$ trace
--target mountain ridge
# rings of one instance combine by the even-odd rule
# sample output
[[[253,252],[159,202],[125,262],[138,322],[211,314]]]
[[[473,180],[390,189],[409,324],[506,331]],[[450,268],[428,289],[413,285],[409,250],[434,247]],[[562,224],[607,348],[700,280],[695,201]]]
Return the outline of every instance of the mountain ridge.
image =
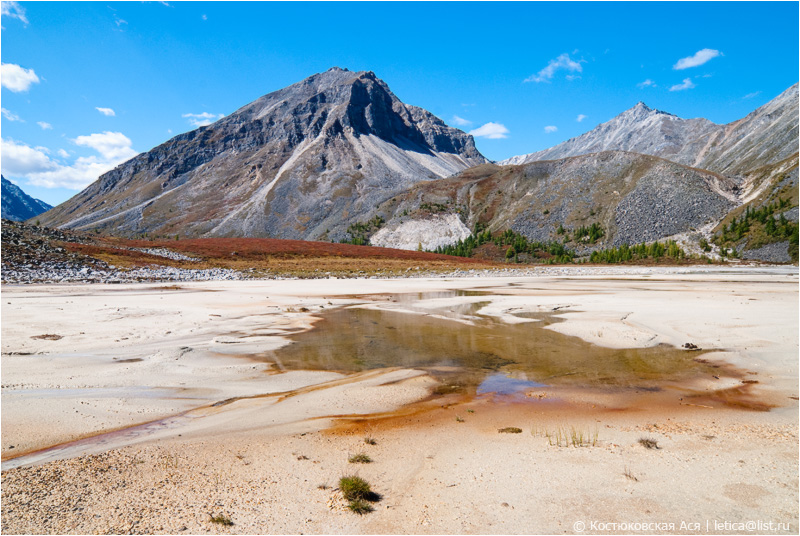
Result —
[[[450,219],[449,232],[462,237],[475,227],[495,232],[511,229],[531,240],[545,242],[561,240],[560,227],[570,230],[597,223],[604,229],[604,237],[595,245],[577,243],[573,245],[579,252],[604,247],[658,240],[712,226],[737,205],[738,186],[734,180],[717,173],[693,168],[659,157],[624,151],[603,151],[555,160],[543,160],[520,165],[491,165],[472,168],[450,178],[420,184],[385,204],[387,225],[372,243],[378,245],[414,242],[414,237],[403,236],[402,226],[416,221],[416,227],[423,228],[422,222],[434,220],[441,230],[443,217],[457,213],[461,222]],[[439,207],[434,219],[423,207]]]
[[[27,194],[18,186],[0,175],[0,181],[2,184],[2,218],[14,221],[21,221],[33,218],[53,208],[52,206]]]
[[[259,98],[214,123],[177,136],[105,174],[73,199],[41,216],[45,224],[128,236],[261,237],[332,241],[357,240],[361,243],[408,248],[439,246],[466,236],[477,223],[494,231],[512,230],[536,241],[562,240],[556,231],[600,224],[606,232],[598,244],[574,243],[579,251],[683,235],[711,239],[714,227],[733,210],[755,197],[763,204],[797,198],[797,84],[741,119],[722,126],[702,118],[684,119],[641,102],[586,133],[547,150],[509,159],[517,164],[498,165],[488,162],[475,147],[474,139],[421,108],[403,103],[374,72],[332,68]]]
[[[516,156],[499,162],[500,165],[518,165],[540,160],[552,160],[609,150],[619,150],[665,157],[680,149],[686,142],[687,130],[702,133],[712,132],[719,126],[704,118],[683,119],[673,114],[649,107],[640,100],[636,105],[624,111],[608,121],[596,126],[592,130],[547,149],[529,154]]]
[[[797,151],[798,84],[794,84],[779,95],[741,119],[720,126],[704,118],[684,119],[669,113],[650,108],[643,101],[587,132],[548,149],[503,160],[499,165],[517,165],[540,160],[550,160],[605,150],[622,150],[662,157],[692,167],[734,175],[738,175],[767,164],[779,162]]]

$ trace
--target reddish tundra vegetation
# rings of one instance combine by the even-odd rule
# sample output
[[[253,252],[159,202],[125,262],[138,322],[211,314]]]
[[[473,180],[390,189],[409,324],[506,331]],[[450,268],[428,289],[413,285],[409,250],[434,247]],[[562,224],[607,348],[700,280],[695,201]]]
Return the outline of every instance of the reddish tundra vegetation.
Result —
[[[189,268],[204,268],[217,267],[265,273],[299,276],[329,272],[333,275],[350,274],[374,274],[393,275],[415,270],[449,271],[460,269],[479,269],[497,267],[498,263],[488,261],[423,252],[335,243],[261,238],[210,238],[167,240],[136,240],[108,237],[96,237],[89,243],[70,242],[62,244],[66,249],[122,267],[145,266],[155,264]],[[161,248],[176,252],[196,260],[175,260],[144,252],[139,250]]]

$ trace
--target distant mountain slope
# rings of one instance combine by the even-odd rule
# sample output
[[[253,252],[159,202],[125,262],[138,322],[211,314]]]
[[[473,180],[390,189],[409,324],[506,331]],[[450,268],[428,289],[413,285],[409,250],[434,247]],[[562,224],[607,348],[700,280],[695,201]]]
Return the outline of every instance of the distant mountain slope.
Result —
[[[50,205],[40,200],[34,198],[28,195],[20,188],[3,177],[0,176],[2,187],[2,218],[15,221],[22,221],[39,215],[51,209]]]
[[[678,160],[692,166],[711,170],[730,175],[736,175],[768,165],[777,164],[798,152],[798,84],[795,84],[771,101],[739,120],[725,125],[717,131],[698,138],[684,151],[684,158]],[[689,161],[691,155],[694,159]]]
[[[45,225],[82,229],[101,229],[113,234],[132,235],[145,232],[189,236],[240,236],[315,239],[342,239],[348,226],[383,201],[423,180],[448,176],[487,160],[476,150],[472,136],[448,126],[424,109],[403,104],[374,73],[332,69],[260,98],[215,123],[178,136],[108,172],[82,192],[42,217]]]
[[[617,151],[607,151],[558,160],[543,161],[517,166],[486,165],[473,168],[453,177],[421,184],[382,205],[378,211],[388,221],[373,243],[413,243],[414,237],[401,236],[413,228],[435,225],[440,228],[448,215],[458,215],[458,219],[449,218],[452,234],[456,235],[479,224],[492,231],[511,229],[537,241],[562,240],[557,228],[562,225],[566,233],[597,222],[603,229],[605,234],[596,247],[655,240],[714,224],[737,205],[735,182],[721,175],[691,168],[653,156]],[[592,245],[577,243],[576,248],[585,249]]]
[[[795,84],[780,95],[744,118],[726,125],[717,125],[705,119],[683,119],[661,111],[651,109],[641,102],[607,122],[582,135],[545,150],[508,159],[499,164],[520,164],[543,160],[550,160],[607,150],[621,150],[653,155],[691,166],[731,175],[735,175],[786,159],[798,150],[798,85]]]
[[[699,137],[718,131],[720,126],[705,119],[683,119],[671,114],[650,108],[642,102],[638,102],[635,106],[580,136],[566,141],[549,149],[526,155],[516,156],[501,162],[501,165],[518,165],[543,160],[553,160],[608,150],[616,150],[649,154],[666,158],[680,154],[686,144]]]

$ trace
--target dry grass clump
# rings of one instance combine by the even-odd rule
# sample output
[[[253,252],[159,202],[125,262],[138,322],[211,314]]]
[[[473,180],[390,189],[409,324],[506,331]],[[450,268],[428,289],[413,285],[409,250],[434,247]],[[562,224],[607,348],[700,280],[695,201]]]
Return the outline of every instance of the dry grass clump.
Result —
[[[546,438],[551,446],[566,447],[572,446],[575,447],[593,447],[598,445],[598,429],[587,430],[573,426],[567,427],[558,426],[555,430],[534,428],[531,433],[535,436],[542,436]]]
[[[367,454],[363,453],[359,453],[354,455],[350,456],[349,463],[370,463],[373,461]]]
[[[498,430],[499,433],[512,433],[517,434],[522,432],[522,429],[517,427],[506,427]]]
[[[623,474],[627,479],[637,482],[640,480],[632,473],[632,472],[627,466]]]

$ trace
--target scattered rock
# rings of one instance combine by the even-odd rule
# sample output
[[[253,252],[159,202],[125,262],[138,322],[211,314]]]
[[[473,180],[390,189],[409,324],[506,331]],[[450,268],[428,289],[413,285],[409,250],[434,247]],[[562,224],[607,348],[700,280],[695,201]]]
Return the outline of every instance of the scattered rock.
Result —
[[[765,245],[759,248],[744,251],[740,254],[743,259],[754,260],[758,260],[766,262],[787,263],[792,260],[788,251],[789,241],[784,241]]]
[[[44,340],[59,340],[63,338],[63,336],[56,334],[43,334],[41,335],[32,336],[29,338],[33,339]]]

